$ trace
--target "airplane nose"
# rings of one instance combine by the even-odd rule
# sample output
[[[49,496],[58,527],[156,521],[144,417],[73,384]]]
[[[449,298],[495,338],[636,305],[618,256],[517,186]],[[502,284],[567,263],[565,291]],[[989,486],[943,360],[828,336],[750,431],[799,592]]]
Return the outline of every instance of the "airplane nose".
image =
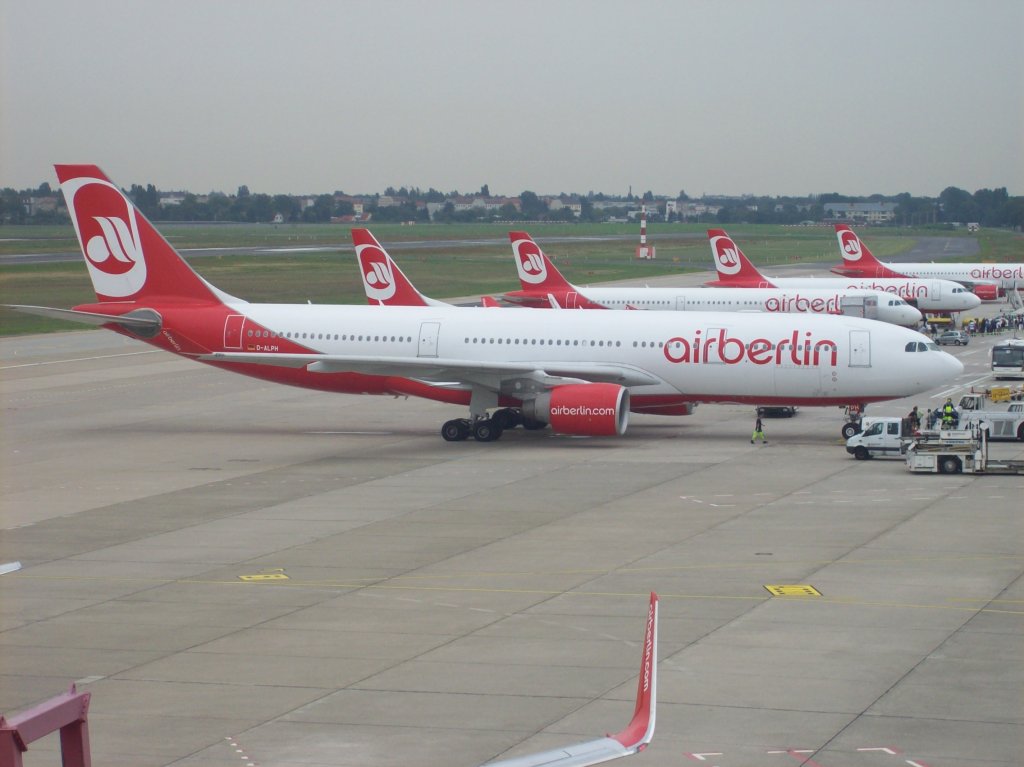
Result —
[[[959,359],[944,351],[940,352],[943,358],[943,376],[950,378],[957,376],[963,373],[964,369],[964,365]]]

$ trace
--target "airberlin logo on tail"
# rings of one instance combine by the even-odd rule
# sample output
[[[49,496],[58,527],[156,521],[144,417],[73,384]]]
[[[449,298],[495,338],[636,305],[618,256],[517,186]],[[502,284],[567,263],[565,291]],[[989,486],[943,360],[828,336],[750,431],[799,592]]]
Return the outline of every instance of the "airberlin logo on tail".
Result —
[[[852,230],[840,230],[838,233],[839,242],[843,255],[844,260],[849,261],[858,261],[862,255],[862,250],[861,243],[858,236]]]
[[[739,273],[741,269],[741,263],[738,246],[727,236],[718,235],[711,239],[712,250],[717,269],[721,274],[734,275]]]
[[[145,284],[147,271],[135,209],[119,190],[107,181],[88,177],[67,180],[62,186],[96,293],[102,297],[122,298],[131,296],[139,292]]]
[[[517,240],[514,244],[517,267],[521,281],[533,284],[542,284],[547,278],[547,272],[543,256],[538,246],[532,240]]]
[[[357,246],[357,254],[360,264],[366,293],[368,297],[375,300],[384,301],[394,297],[396,290],[394,276],[390,261],[385,253],[378,247],[371,244]]]

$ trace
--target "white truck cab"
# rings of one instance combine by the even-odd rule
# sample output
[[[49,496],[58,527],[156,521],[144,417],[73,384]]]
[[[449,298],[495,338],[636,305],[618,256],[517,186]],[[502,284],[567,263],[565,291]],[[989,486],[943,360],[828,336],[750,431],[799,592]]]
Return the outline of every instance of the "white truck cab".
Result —
[[[902,458],[906,452],[906,447],[915,435],[912,423],[910,418],[889,417],[865,417],[862,422],[863,430],[846,441],[846,452],[859,460],[882,456]]]

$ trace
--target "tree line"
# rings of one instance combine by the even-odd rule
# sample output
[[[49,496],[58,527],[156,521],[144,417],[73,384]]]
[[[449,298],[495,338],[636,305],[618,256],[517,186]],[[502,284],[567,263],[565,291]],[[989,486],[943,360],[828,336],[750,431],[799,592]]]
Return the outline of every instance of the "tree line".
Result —
[[[986,227],[1024,228],[1024,196],[1010,196],[1005,187],[969,192],[950,185],[936,197],[914,197],[908,193],[854,197],[833,193],[807,197],[704,197],[699,201],[714,212],[694,218],[681,212],[668,214],[667,219],[723,224],[744,223],[785,224],[824,220],[826,204],[841,202],[889,202],[895,204],[894,226],[921,226],[976,222]],[[625,217],[644,202],[651,213],[665,219],[665,200],[649,192],[617,198],[594,192],[561,196],[579,203],[579,214],[567,206],[558,208],[528,189],[518,194],[519,206],[507,202],[497,209],[456,209],[457,191],[445,193],[435,189],[388,187],[383,194],[391,204],[381,204],[381,194],[361,195],[364,217],[379,222],[579,221],[596,222]],[[354,214],[354,203],[342,192],[307,196],[252,194],[244,184],[232,195],[216,192],[201,196],[187,192],[172,205],[160,205],[161,193],[153,184],[133,184],[126,192],[148,219],[155,221],[226,222],[258,223],[279,220],[294,223],[322,223]],[[0,189],[0,222],[9,224],[56,223],[67,220],[67,212],[58,193],[47,182],[34,189]],[[470,196],[491,199],[487,184]],[[30,211],[29,200],[47,200],[57,204],[36,206]],[[676,199],[679,204],[691,201],[683,190]],[[435,203],[433,215],[428,214],[426,203]]]

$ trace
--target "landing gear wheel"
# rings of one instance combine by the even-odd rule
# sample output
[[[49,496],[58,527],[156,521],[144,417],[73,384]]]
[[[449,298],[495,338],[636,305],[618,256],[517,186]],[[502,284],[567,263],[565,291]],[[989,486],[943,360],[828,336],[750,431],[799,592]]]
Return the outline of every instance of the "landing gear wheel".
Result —
[[[541,430],[547,427],[547,423],[529,418],[522,418],[522,425],[525,430],[533,431],[534,430]]]
[[[855,449],[854,456],[857,460],[866,460],[871,457],[869,453],[866,448],[862,446],[859,446]]]
[[[444,423],[441,430],[442,437],[446,441],[452,442],[463,441],[467,439],[471,431],[468,419],[454,419]]]
[[[499,425],[495,423],[490,419],[478,419],[472,426],[472,433],[475,440],[479,442],[490,442],[495,441],[501,437],[503,430]]]
[[[945,457],[940,464],[940,473],[949,474],[959,474],[962,470],[962,465],[959,458],[954,457]]]
[[[513,429],[522,422],[522,418],[519,412],[511,408],[502,408],[495,411],[490,418],[491,422],[497,426],[500,430]]]
[[[861,432],[861,429],[859,425],[853,422],[847,422],[842,428],[842,437],[847,440]]]

